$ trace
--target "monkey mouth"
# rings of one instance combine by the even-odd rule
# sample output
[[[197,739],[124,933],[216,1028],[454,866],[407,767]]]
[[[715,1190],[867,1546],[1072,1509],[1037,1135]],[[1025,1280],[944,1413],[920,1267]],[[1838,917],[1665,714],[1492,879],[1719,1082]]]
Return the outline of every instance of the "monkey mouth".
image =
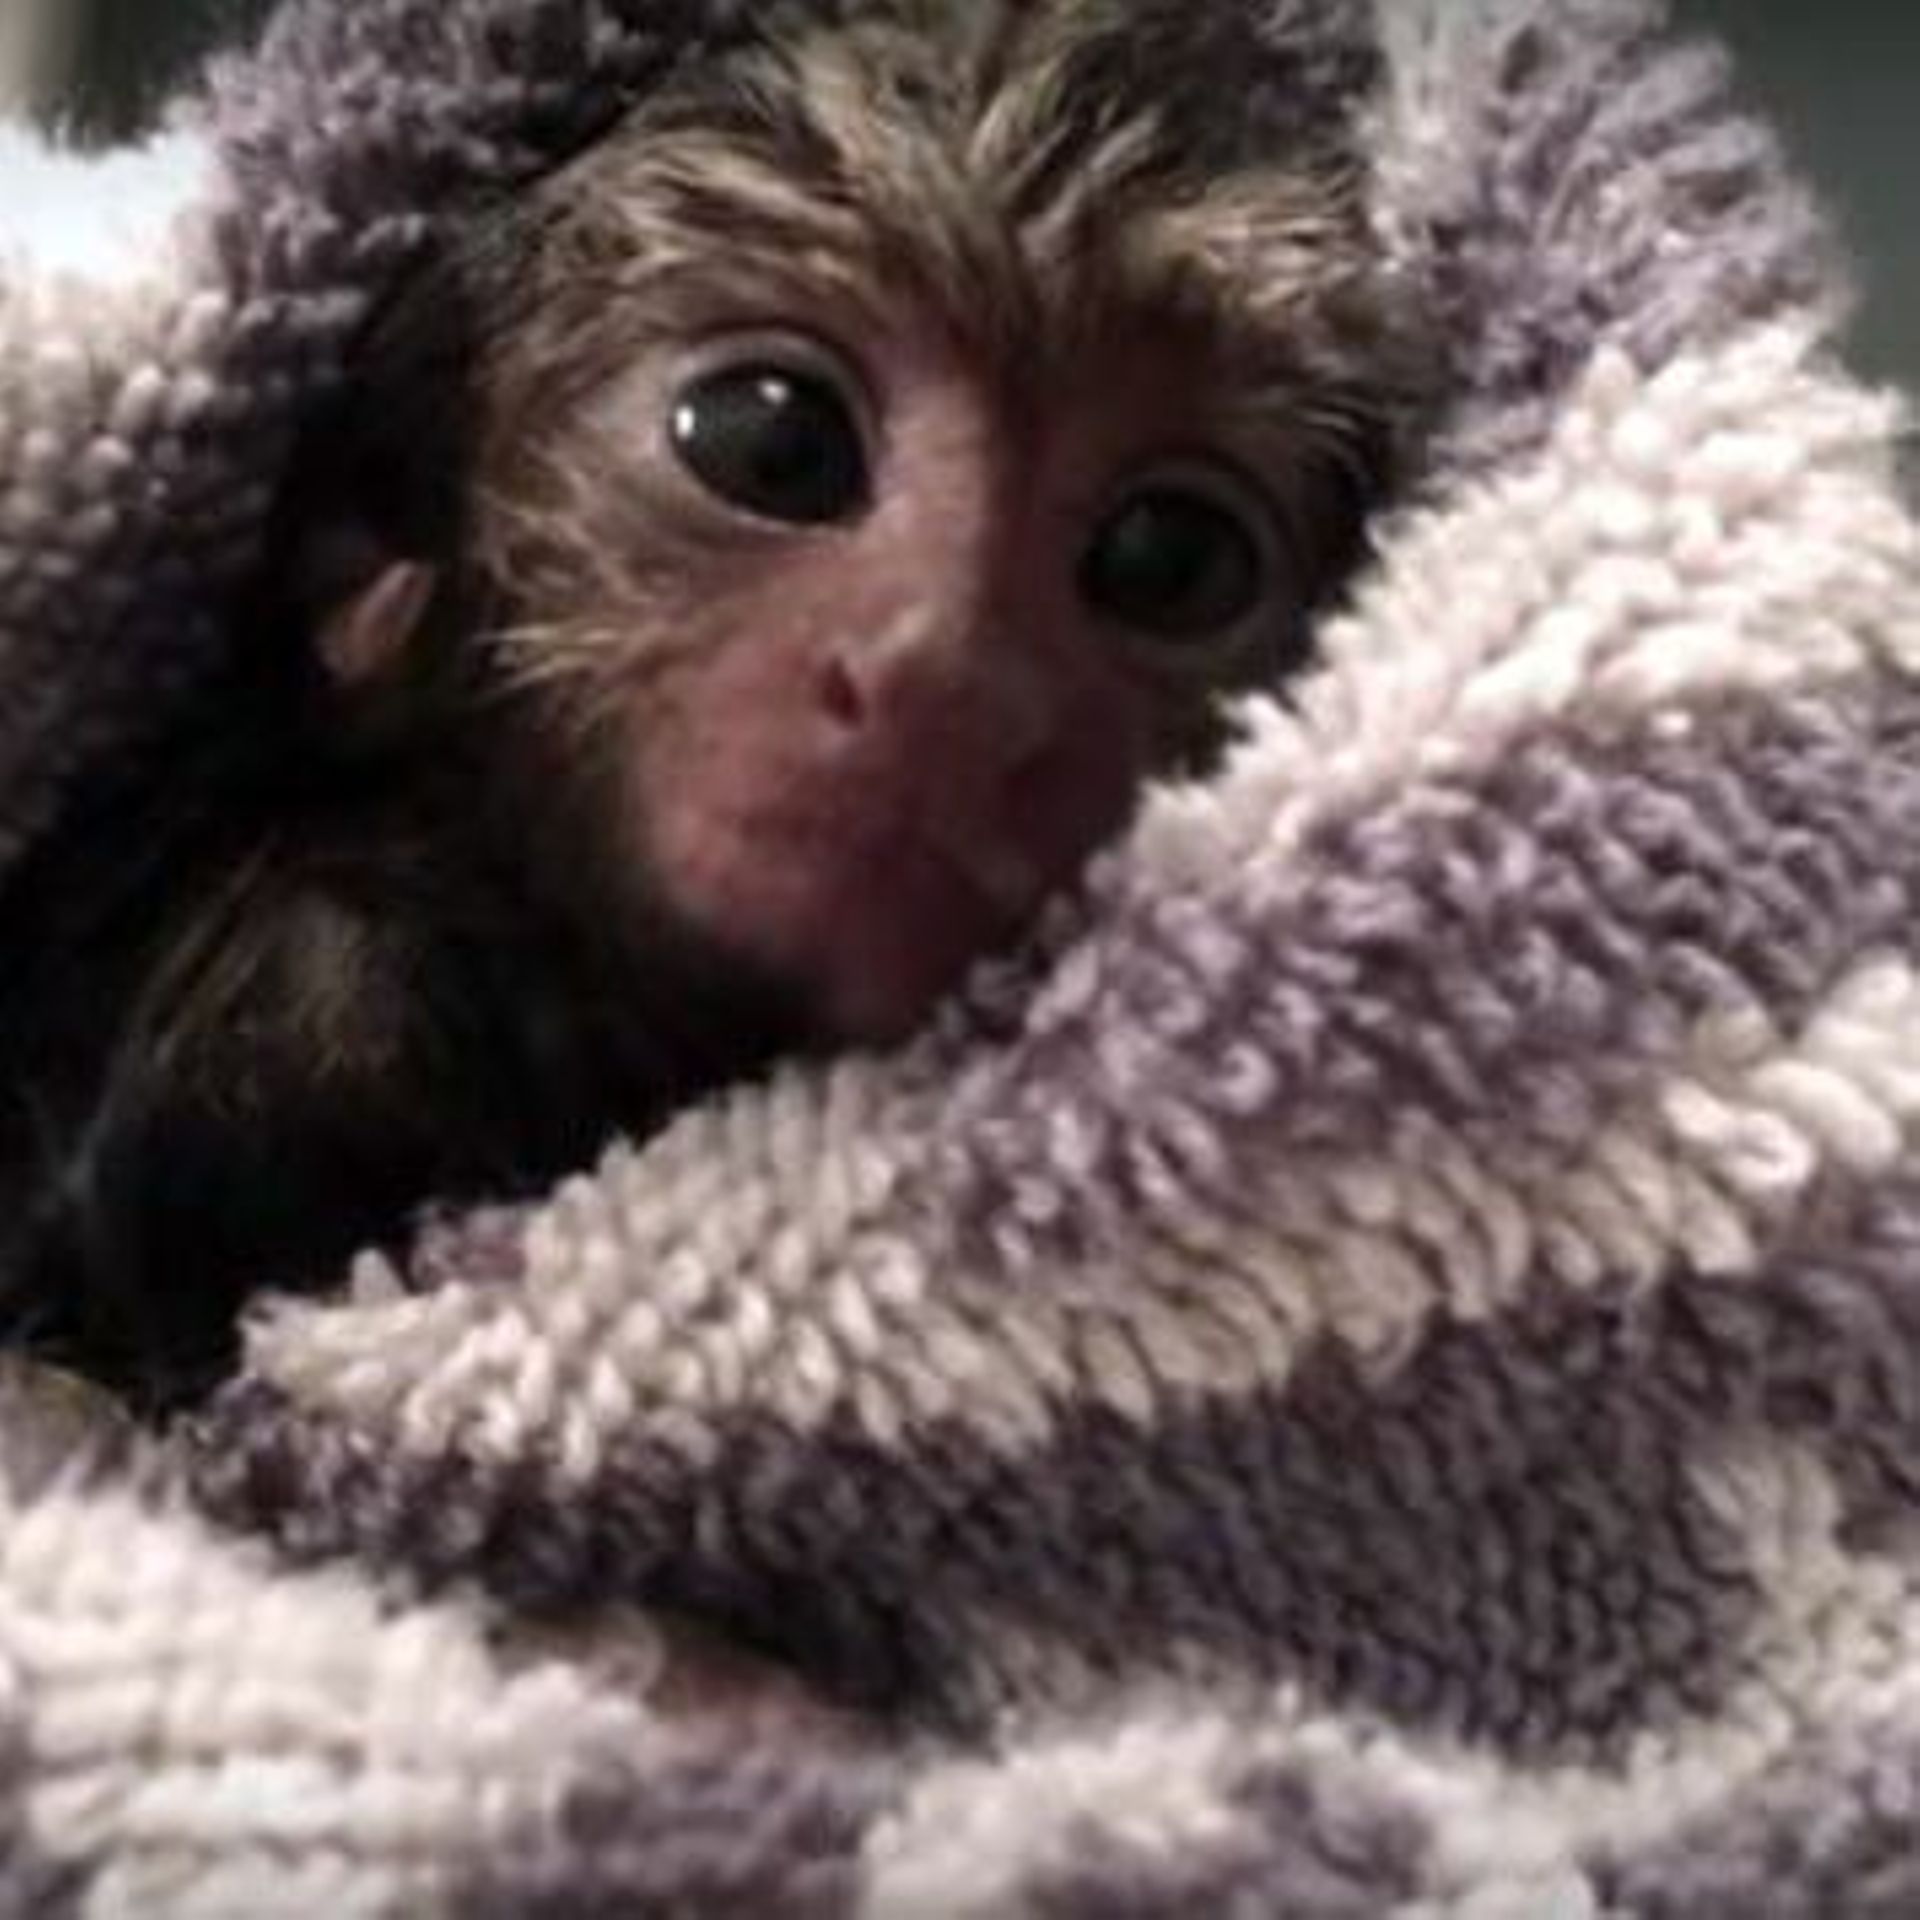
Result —
[[[1033,917],[1046,891],[1046,880],[1039,861],[1010,840],[934,830],[918,835],[913,843],[920,856],[947,872],[956,887],[972,895],[986,914],[1002,918],[1010,938]]]
[[[1045,890],[1037,864],[1022,855],[992,855],[980,845],[957,850],[949,837],[898,832],[855,846],[814,834],[783,836],[738,851],[706,889],[714,927],[755,962],[787,981],[810,1008],[821,1038],[840,1044],[886,1045],[908,1038],[961,982],[974,963],[1016,941],[1031,923]]]
[[[958,849],[934,836],[904,837],[850,865],[842,885],[829,888],[805,973],[825,1030],[839,1040],[883,1045],[910,1036],[981,959],[1012,944],[1030,925],[1045,889],[1033,862],[1016,854],[997,855],[980,845]]]
[[[779,781],[743,782],[717,806],[681,792],[660,808],[649,863],[664,901],[692,932],[795,997],[817,1039],[827,1044],[885,1045],[910,1037],[978,961],[1011,945],[1029,928],[1062,863],[1055,849],[1023,845],[1025,822],[984,822],[952,795],[908,791],[904,779],[887,795],[789,776]]]

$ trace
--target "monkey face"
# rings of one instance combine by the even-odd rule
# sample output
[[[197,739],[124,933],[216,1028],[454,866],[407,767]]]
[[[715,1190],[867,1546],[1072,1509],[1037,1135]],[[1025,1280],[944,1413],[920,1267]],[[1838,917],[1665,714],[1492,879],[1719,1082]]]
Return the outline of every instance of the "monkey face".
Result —
[[[468,336],[440,355],[433,293],[402,302],[375,393],[454,361],[460,507],[446,562],[484,615],[461,628],[478,709],[508,713],[519,756],[505,779],[480,756],[475,788],[523,794],[528,755],[540,777],[542,822],[505,822],[524,872],[564,867],[545,898],[644,978],[659,934],[800,1000],[819,1040],[884,1040],[910,1030],[980,954],[1011,939],[1125,822],[1151,777],[1203,763],[1220,742],[1228,691],[1278,683],[1303,654],[1312,611],[1357,562],[1401,411],[1400,324],[1374,273],[1362,178],[1329,125],[1297,129],[1298,147],[1216,180],[1206,130],[1163,115],[1156,84],[1116,118],[1117,41],[1015,9],[982,39],[954,11],[929,14],[926,33],[803,34],[672,86],[456,255],[448,278]],[[392,649],[349,618],[322,649],[354,675]]]
[[[1216,724],[1219,693],[1266,670],[1296,601],[1281,517],[1259,480],[1222,443],[1194,437],[1192,361],[1164,342],[1118,340],[1047,394],[1013,394],[936,336],[872,338],[858,357],[807,331],[752,329],[664,353],[611,394],[595,426],[628,476],[621,509],[634,575],[628,687],[600,705],[619,730],[616,812],[651,891],[702,936],[799,989],[827,1038],[887,1040],[914,1026],[976,956],[1011,939],[1126,819],[1148,776],[1177,762]]]

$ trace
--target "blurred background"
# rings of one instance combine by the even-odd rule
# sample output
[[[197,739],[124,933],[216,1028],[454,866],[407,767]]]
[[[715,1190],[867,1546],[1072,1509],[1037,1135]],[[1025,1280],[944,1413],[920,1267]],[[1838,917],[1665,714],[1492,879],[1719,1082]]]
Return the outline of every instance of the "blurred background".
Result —
[[[1920,393],[1920,4],[1906,0],[1674,0],[1681,21],[1706,27],[1734,48],[1747,98],[1769,112],[1786,137],[1790,150],[1838,215],[1867,297],[1855,334],[1855,362],[1876,376],[1896,378]]]
[[[1854,340],[1854,357],[1863,370],[1920,388],[1920,156],[1920,0],[1673,0],[1681,21],[1710,29],[1735,46],[1749,95],[1783,126],[1794,152],[1837,211],[1860,270],[1867,298]],[[208,46],[252,32],[275,0],[0,0],[0,106],[30,103],[53,122],[90,141],[128,137],[146,123],[168,87]]]

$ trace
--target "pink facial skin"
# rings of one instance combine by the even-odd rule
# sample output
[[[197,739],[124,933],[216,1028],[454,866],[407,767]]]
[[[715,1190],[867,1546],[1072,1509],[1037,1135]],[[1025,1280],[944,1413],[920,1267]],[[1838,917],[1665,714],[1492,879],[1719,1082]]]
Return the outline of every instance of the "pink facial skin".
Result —
[[[1298,609],[1281,520],[1254,458],[1204,428],[1206,376],[1189,348],[1148,338],[1111,341],[1019,403],[940,337],[877,336],[860,362],[809,333],[732,328],[653,352],[582,411],[561,410],[543,545],[503,569],[533,578],[548,618],[516,641],[551,709],[533,729],[562,788],[596,767],[595,871],[634,877],[637,922],[664,910],[717,954],[792,992],[821,1040],[881,1044],[911,1032],[979,957],[1012,941],[1127,820],[1145,783],[1206,735],[1223,690],[1258,679]],[[666,425],[701,374],[769,364],[795,369],[838,398],[864,465],[865,484],[849,510],[804,524],[745,508],[688,465]],[[1142,492],[1166,487],[1218,509],[1247,536],[1252,585],[1232,616],[1169,635],[1089,587],[1088,553]],[[391,566],[325,629],[322,656],[344,684],[378,678],[431,598],[432,568]]]
[[[1080,565],[1103,511],[1134,477],[1191,457],[1192,369],[1166,348],[1117,346],[1042,409],[1019,413],[951,351],[892,340],[863,369],[873,441],[871,503],[856,519],[824,528],[768,526],[692,499],[676,501],[663,520],[689,524],[671,570],[680,585],[675,662],[633,703],[626,803],[654,886],[700,931],[803,989],[827,1038],[882,1043],[910,1031],[980,955],[1010,940],[1122,825],[1176,732],[1221,682],[1246,673],[1249,620],[1169,660],[1086,599]]]

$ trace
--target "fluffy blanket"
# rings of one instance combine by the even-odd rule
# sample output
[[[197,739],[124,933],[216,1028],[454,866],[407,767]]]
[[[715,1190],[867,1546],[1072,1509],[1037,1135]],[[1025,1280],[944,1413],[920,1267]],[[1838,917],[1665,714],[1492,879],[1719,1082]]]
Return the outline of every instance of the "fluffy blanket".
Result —
[[[1211,0],[1268,17],[1275,94],[1338,66],[1368,149],[1380,240],[1445,325],[1449,399],[1421,473],[1292,703],[1255,708],[1244,748],[1209,786],[1164,794],[1039,942],[902,1055],[789,1074],[609,1156],[543,1205],[438,1227],[403,1276],[368,1260],[342,1297],[263,1313],[241,1379],[164,1448],[84,1471],[36,1392],[0,1423],[0,1907],[37,1913],[1463,1917],[1882,1916],[1920,1914],[1920,545],[1894,479],[1899,417],[1831,358],[1837,295],[1814,218],[1703,57],[1631,0]],[[150,149],[88,163],[15,144],[0,159],[0,854],[43,832],[87,771],[219,652],[222,588],[251,552],[294,412],[341,377],[355,322],[440,223],[589,141],[671,59],[755,28],[745,0],[298,0],[259,54],[230,63]]]

